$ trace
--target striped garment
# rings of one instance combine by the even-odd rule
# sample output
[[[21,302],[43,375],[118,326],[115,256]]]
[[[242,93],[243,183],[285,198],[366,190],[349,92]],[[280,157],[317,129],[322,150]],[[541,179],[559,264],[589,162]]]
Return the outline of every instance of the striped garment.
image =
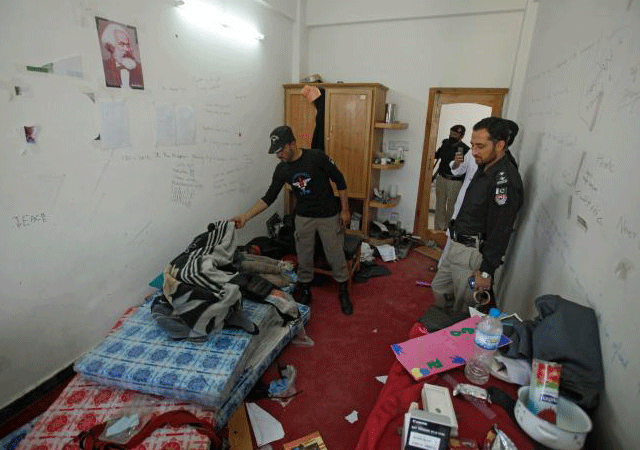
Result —
[[[252,334],[259,333],[258,327],[242,314],[242,294],[239,286],[231,281],[237,274],[237,268],[234,264],[236,245],[235,223],[226,221],[219,221],[209,224],[208,231],[195,237],[186,250],[175,258],[164,270],[163,295],[157,297],[152,303],[151,312],[158,325],[174,339],[205,340],[211,333],[221,330],[225,325],[239,327]],[[275,307],[284,319],[294,319],[299,317],[299,311],[293,298],[288,295],[274,297],[277,302],[266,300]]]
[[[219,221],[209,224],[208,231],[196,236],[184,252],[179,255],[165,268],[164,275],[163,295],[158,297],[152,304],[152,314],[159,326],[169,333],[173,339],[205,340],[210,333],[221,330],[227,321],[234,325],[240,326],[252,334],[258,333],[257,326],[244,318],[241,313],[242,299],[239,287],[228,282],[238,272],[232,265],[236,244],[235,226],[233,222]]]

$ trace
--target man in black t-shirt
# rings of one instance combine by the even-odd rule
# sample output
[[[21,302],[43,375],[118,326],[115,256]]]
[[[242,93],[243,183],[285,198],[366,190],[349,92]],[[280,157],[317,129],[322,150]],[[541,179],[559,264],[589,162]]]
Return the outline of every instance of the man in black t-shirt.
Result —
[[[451,171],[450,162],[454,160],[457,153],[463,156],[468,152],[469,148],[462,140],[465,133],[465,127],[462,125],[456,125],[450,128],[450,135],[448,139],[443,140],[441,147],[436,151],[435,158],[440,160],[436,181],[436,201],[434,223],[435,230],[446,230],[448,226],[454,211],[454,206],[459,192],[463,184],[464,176],[454,176]]]
[[[236,223],[236,228],[242,228],[248,220],[259,214],[274,202],[285,183],[290,185],[296,198],[295,235],[299,278],[302,286],[302,295],[299,303],[309,304],[311,300],[310,284],[314,275],[314,252],[316,231],[319,234],[327,260],[331,266],[334,279],[339,283],[339,298],[342,312],[347,315],[351,314],[353,309],[348,292],[348,270],[344,252],[344,230],[350,219],[345,179],[340,171],[326,154],[318,149],[298,149],[291,127],[284,125],[273,130],[270,136],[271,142],[269,153],[275,154],[281,162],[275,168],[271,183],[265,195],[260,199],[246,212],[230,219]],[[336,184],[339,200],[334,196],[331,181]]]

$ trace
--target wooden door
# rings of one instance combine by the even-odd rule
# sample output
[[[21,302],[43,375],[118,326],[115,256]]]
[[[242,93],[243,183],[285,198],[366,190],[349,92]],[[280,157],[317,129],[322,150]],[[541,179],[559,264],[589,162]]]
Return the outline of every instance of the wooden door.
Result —
[[[310,102],[302,95],[301,88],[297,87],[285,88],[285,124],[291,127],[296,138],[296,143],[299,148],[310,148],[315,128],[316,109],[314,105]]]
[[[509,90],[505,88],[431,88],[429,98],[419,185],[414,224],[414,233],[426,239],[430,238],[432,234],[429,229],[428,221],[431,190],[431,180],[434,163],[434,156],[436,151],[438,127],[440,119],[440,109],[443,104],[462,103],[475,103],[492,107],[491,116],[501,117],[504,98]]]
[[[334,161],[345,177],[349,197],[363,199],[368,196],[368,186],[371,164],[370,140],[372,123],[372,104],[373,92],[371,88],[331,88],[326,91],[325,117],[326,125],[325,147],[328,154]]]

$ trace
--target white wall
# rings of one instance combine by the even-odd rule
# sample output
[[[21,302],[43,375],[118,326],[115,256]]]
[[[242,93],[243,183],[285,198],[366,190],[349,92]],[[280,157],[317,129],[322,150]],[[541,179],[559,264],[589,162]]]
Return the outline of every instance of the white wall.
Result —
[[[533,299],[543,294],[556,294],[594,309],[598,318],[606,385],[595,423],[596,449],[640,449],[638,422],[640,415],[640,304],[638,297],[640,286],[640,183],[637,171],[640,158],[640,3],[623,0],[603,2],[593,0],[580,2],[562,1],[540,3],[524,90],[517,118],[521,131],[514,146],[525,188],[525,201],[508,260],[501,296],[509,308],[533,314]]]
[[[308,73],[320,73],[327,82],[379,82],[389,87],[387,102],[397,104],[397,120],[409,123],[408,130],[385,132],[385,146],[388,141],[408,141],[408,149],[405,166],[400,171],[386,171],[381,174],[381,187],[397,183],[402,199],[396,210],[404,227],[409,230],[413,228],[424,137],[429,89],[433,87],[510,87],[516,57],[525,2],[443,2],[434,1],[428,2],[404,0],[399,2],[371,1],[310,0],[307,4],[307,21],[309,28]],[[380,214],[381,218],[394,211],[385,211]],[[512,9],[504,12],[508,3]],[[392,12],[386,5],[393,5]],[[358,14],[366,19],[358,19]]]
[[[272,7],[250,0],[230,2],[208,1],[253,24],[266,36],[264,41],[249,46],[194,27],[180,17],[170,1],[146,0],[96,0],[40,1],[3,0],[0,4],[0,147],[0,283],[3,287],[0,303],[0,405],[5,405],[64,367],[97,342],[126,307],[140,303],[147,283],[211,221],[227,218],[250,207],[265,191],[277,160],[267,153],[269,132],[283,121],[283,84],[291,80],[294,0],[271,2]],[[137,27],[141,53],[145,90],[106,88],[94,15]],[[196,144],[156,148],[155,106],[163,104],[192,106],[196,116]],[[98,105],[103,101],[123,101],[127,109],[131,146],[107,150],[93,139],[102,132]],[[74,55],[82,57],[83,78],[26,72],[25,65],[37,66]],[[281,201],[241,231],[239,244],[265,232],[264,221],[275,211],[282,211]],[[192,200],[174,198],[172,188],[180,177],[191,178]],[[23,126],[34,124],[41,128],[36,146],[25,143]],[[14,86],[21,86],[25,95],[15,96]]]

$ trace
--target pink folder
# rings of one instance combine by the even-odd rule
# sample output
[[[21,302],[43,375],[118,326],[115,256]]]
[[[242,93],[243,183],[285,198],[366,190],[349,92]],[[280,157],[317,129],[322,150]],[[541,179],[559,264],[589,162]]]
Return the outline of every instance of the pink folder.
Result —
[[[475,316],[461,321],[447,328],[397,344],[392,344],[391,348],[399,361],[416,380],[463,365],[473,355],[474,347],[475,328],[481,317]],[[512,342],[503,335],[499,347]]]

